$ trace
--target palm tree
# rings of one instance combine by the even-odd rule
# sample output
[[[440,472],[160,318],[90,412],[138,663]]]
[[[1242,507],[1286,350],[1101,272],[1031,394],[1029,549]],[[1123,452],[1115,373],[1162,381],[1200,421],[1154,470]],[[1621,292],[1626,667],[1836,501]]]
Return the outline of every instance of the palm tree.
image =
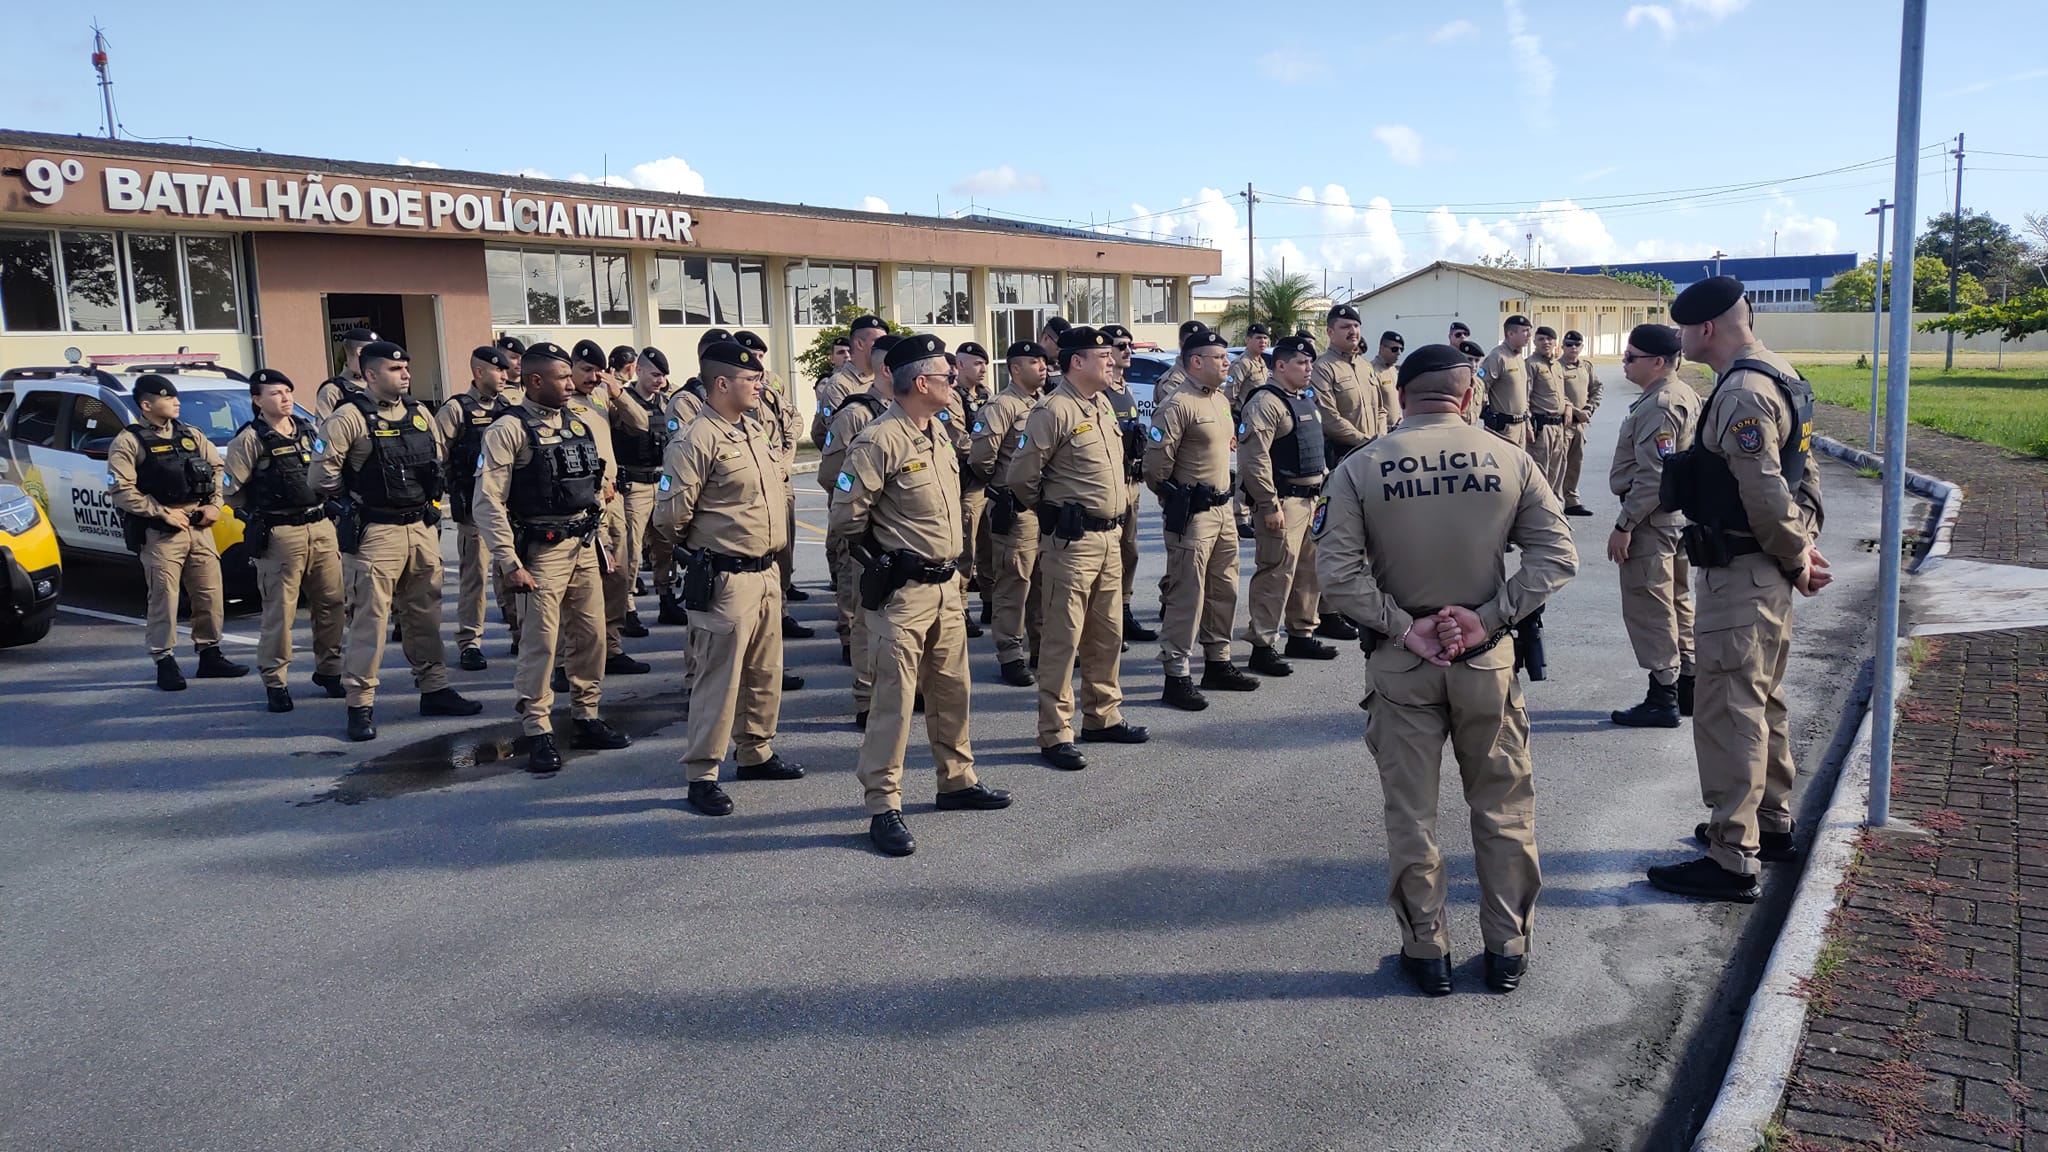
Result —
[[[1244,302],[1233,302],[1224,311],[1218,321],[1220,329],[1235,342],[1242,343],[1248,326],[1255,321],[1264,323],[1275,338],[1291,335],[1309,318],[1305,303],[1316,296],[1315,286],[1305,274],[1297,273],[1281,274],[1270,267],[1258,280],[1251,299],[1254,308],[1249,310]]]

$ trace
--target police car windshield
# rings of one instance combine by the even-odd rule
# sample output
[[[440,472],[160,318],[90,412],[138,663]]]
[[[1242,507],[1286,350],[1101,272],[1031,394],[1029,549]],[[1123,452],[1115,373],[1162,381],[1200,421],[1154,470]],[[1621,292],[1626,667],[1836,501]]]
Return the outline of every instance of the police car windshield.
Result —
[[[1125,372],[1126,384],[1154,384],[1165,375],[1168,366],[1158,361],[1134,356]]]

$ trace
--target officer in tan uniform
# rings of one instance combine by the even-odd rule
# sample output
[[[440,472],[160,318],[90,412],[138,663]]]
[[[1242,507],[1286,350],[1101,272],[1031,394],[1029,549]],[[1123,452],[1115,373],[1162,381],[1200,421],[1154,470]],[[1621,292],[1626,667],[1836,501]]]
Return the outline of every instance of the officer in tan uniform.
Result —
[[[835,563],[836,580],[834,586],[842,661],[853,668],[852,689],[856,727],[865,729],[872,692],[872,671],[867,656],[869,637],[866,618],[860,608],[859,585],[861,567],[851,552],[852,539],[830,530],[829,520],[826,541],[827,558]],[[877,388],[845,394],[826,434],[817,467],[817,479],[830,501],[845,454],[860,431],[888,409],[886,355],[901,338],[887,333],[870,342],[870,376]]]
[[[1400,410],[1397,392],[1398,363],[1405,347],[1405,341],[1399,332],[1388,330],[1381,334],[1375,356],[1368,362],[1367,381],[1376,388],[1383,432],[1398,422]]]
[[[1581,358],[1584,339],[1581,333],[1569,329],[1563,336],[1560,359],[1567,409],[1567,459],[1564,472],[1564,487],[1561,493],[1567,516],[1593,516],[1593,511],[1580,502],[1578,487],[1581,476],[1586,429],[1599,405],[1602,393],[1602,382],[1588,361]]]
[[[1689,564],[1681,546],[1682,514],[1660,510],[1660,488],[1665,462],[1691,446],[1700,403],[1695,391],[1677,377],[1680,341],[1677,329],[1646,323],[1633,329],[1623,359],[1625,376],[1642,390],[1622,424],[1610,471],[1610,487],[1621,503],[1620,513],[1606,546],[1607,557],[1619,567],[1624,625],[1637,658],[1651,679],[1644,702],[1610,714],[1619,726],[1675,728],[1693,709],[1694,667],[1693,621]]]
[[[192,598],[191,629],[201,678],[235,678],[246,674],[249,667],[227,660],[220,650],[224,598],[219,560],[211,528],[218,520],[222,501],[219,453],[201,432],[179,421],[180,403],[175,386],[162,375],[146,374],[139,377],[132,391],[143,418],[114,437],[107,454],[112,500],[121,513],[130,550],[140,554],[148,592],[146,639],[160,690],[177,691],[187,687],[174,656],[180,582]]]
[[[959,466],[963,528],[959,561],[961,578],[969,591],[980,590],[985,613],[989,606],[989,586],[990,546],[987,541],[986,517],[987,495],[985,481],[969,466],[975,422],[981,409],[991,400],[984,385],[989,359],[986,350],[978,343],[966,342],[952,355],[956,377],[953,398],[939,415]],[[984,634],[971,608],[964,608],[965,633],[971,640]]]
[[[361,392],[364,386],[359,357],[363,349],[380,338],[367,328],[355,327],[347,330],[341,335],[341,344],[344,355],[344,368],[341,373],[324,381],[316,392],[315,418],[323,421],[348,398]]]
[[[457,525],[459,567],[456,639],[461,669],[478,672],[489,666],[480,646],[485,622],[485,587],[490,558],[475,524],[471,502],[482,453],[483,434],[493,422],[517,408],[523,396],[510,377],[511,363],[502,349],[483,345],[473,350],[470,362],[472,380],[469,389],[450,398],[435,416],[447,450],[448,500],[450,512]],[[502,572],[493,572],[491,582],[502,616],[513,634],[512,652],[516,657],[519,645],[518,599],[505,589]]]
[[[1023,506],[1037,508],[1045,607],[1040,652],[1038,741],[1042,758],[1063,771],[1086,768],[1088,762],[1074,743],[1074,670],[1078,661],[1081,677],[1082,741],[1133,744],[1147,741],[1148,731],[1123,719],[1119,684],[1121,563],[1116,539],[1128,506],[1121,437],[1117,434],[1115,412],[1104,395],[1115,367],[1109,338],[1090,326],[1071,327],[1061,338],[1060,361],[1065,380],[1029,412],[1008,473],[1009,487]]]
[[[606,403],[608,413],[615,410],[613,448],[619,470],[613,481],[618,491],[621,524],[619,549],[613,559],[619,568],[627,607],[621,627],[621,636],[647,636],[633,597],[639,586],[639,569],[648,546],[664,453],[670,435],[662,392],[667,383],[666,358],[658,349],[647,349],[661,358],[658,364],[649,360],[645,373],[640,370],[645,355],[629,347],[613,348],[609,358],[618,387]],[[656,591],[672,591],[668,565],[654,565]]]
[[[759,406],[767,369],[757,353],[732,341],[705,348],[699,363],[706,399],[697,416],[668,443],[660,515],[691,559],[683,576],[693,674],[685,753],[689,804],[705,815],[731,814],[734,804],[718,783],[719,765],[736,742],[736,780],[793,780],[804,775],[801,766],[783,759],[772,747],[779,720],[783,663],[781,579],[774,558],[786,539],[780,460],[763,427],[747,415]]]
[[[632,603],[630,562],[625,558],[626,532],[625,502],[617,483],[618,470],[617,439],[645,435],[648,415],[642,407],[626,402],[622,385],[608,371],[608,357],[602,346],[586,338],[572,347],[572,393],[565,407],[591,428],[593,438],[606,466],[603,520],[599,536],[606,623],[605,675],[635,675],[649,673],[652,666],[629,655],[623,648],[623,637],[648,635],[645,627],[629,626],[627,615]],[[565,690],[566,681],[559,681],[558,691]]]
[[[1370,378],[1369,367],[1361,364],[1362,336],[1360,319],[1354,307],[1339,304],[1330,309],[1326,323],[1327,349],[1315,359],[1309,383],[1322,423],[1327,464],[1332,464],[1384,431],[1379,388]]]
[[[1525,316],[1518,314],[1509,317],[1503,324],[1503,342],[1488,353],[1478,372],[1485,390],[1480,411],[1480,422],[1489,430],[1519,447],[1527,448],[1529,441],[1529,387],[1526,350],[1531,336],[1531,323]]]
[[[1248,326],[1243,354],[1232,364],[1224,390],[1231,407],[1233,429],[1241,420],[1242,403],[1255,389],[1268,381],[1269,369],[1265,356],[1270,346],[1269,329],[1262,323],[1255,323]],[[1235,480],[1234,453],[1232,463],[1233,480],[1231,485],[1232,505],[1237,534],[1240,539],[1253,539],[1255,532],[1241,487]]]
[[[1204,660],[1201,688],[1228,691],[1253,691],[1259,682],[1230,662],[1231,630],[1238,598],[1238,547],[1227,508],[1234,440],[1231,406],[1223,390],[1229,367],[1226,339],[1205,330],[1191,337],[1180,354],[1189,382],[1153,412],[1142,477],[1161,502],[1167,557],[1162,593],[1162,630],[1160,655],[1165,677],[1163,702],[1190,712],[1207,708],[1207,700],[1195,686],[1190,671],[1190,655],[1199,641]]]
[[[1533,353],[1525,359],[1528,393],[1528,441],[1525,447],[1556,494],[1562,495],[1568,448],[1567,426],[1571,423],[1571,415],[1565,394],[1562,365],[1557,358],[1557,333],[1547,325],[1535,329]]]
[[[312,480],[315,431],[293,417],[294,384],[280,371],[264,369],[251,374],[249,384],[255,415],[230,441],[226,455],[227,501],[245,523],[244,545],[254,557],[262,600],[259,664],[270,712],[294,710],[286,676],[293,652],[293,628],[302,590],[310,610],[316,663],[313,681],[332,697],[340,697],[345,610],[341,560],[333,526]]]
[[[1254,391],[1244,404],[1238,432],[1238,477],[1252,508],[1255,530],[1255,569],[1249,588],[1249,617],[1245,637],[1254,645],[1247,667],[1264,675],[1287,676],[1293,671],[1275,646],[1284,635],[1286,656],[1322,660],[1335,659],[1337,650],[1316,639],[1319,592],[1309,523],[1326,474],[1326,448],[1323,405],[1309,383],[1317,361],[1312,340],[1299,336],[1282,338],[1275,347],[1272,380]]]
[[[1666,463],[1688,522],[1683,539],[1695,571],[1697,672],[1694,737],[1704,800],[1713,813],[1694,833],[1708,848],[1704,858],[1649,869],[1651,884],[1682,895],[1748,903],[1757,899],[1760,863],[1796,860],[1789,802],[1796,772],[1782,682],[1789,656],[1793,595],[1815,596],[1832,581],[1828,563],[1815,544],[1824,516],[1818,471],[1810,456],[1812,393],[1787,360],[1764,347],[1754,334],[1742,282],[1723,275],[1692,284],[1672,302],[1670,317],[1681,326],[1682,354],[1715,370],[1718,382],[1703,406],[1693,450]]]
[[[1158,633],[1139,622],[1131,607],[1139,556],[1139,505],[1147,424],[1125,379],[1135,339],[1128,329],[1118,324],[1101,325],[1099,331],[1110,339],[1114,360],[1110,387],[1104,394],[1116,413],[1118,430],[1123,440],[1126,487],[1129,501],[1119,539],[1123,586],[1123,643],[1157,640]],[[1170,389],[1154,388],[1154,408],[1187,383],[1184,368],[1178,356],[1169,374],[1180,373],[1180,380]]]
[[[957,564],[964,538],[958,453],[951,432],[937,416],[958,402],[943,340],[916,334],[898,341],[885,360],[894,406],[857,433],[835,478],[830,518],[831,530],[855,542],[872,566],[862,574],[862,609],[868,616],[874,674],[873,709],[857,761],[872,844],[885,855],[907,856],[916,846],[901,817],[901,785],[915,699],[921,691],[928,699],[926,728],[938,777],[937,808],[995,810],[1010,805],[1009,793],[980,784],[974,771],[969,729],[970,681],[966,651],[964,585]]]
[[[374,706],[388,624],[395,612],[402,627],[402,647],[419,691],[422,716],[475,716],[483,707],[449,688],[441,631],[443,573],[436,501],[443,495],[442,439],[425,406],[410,397],[409,356],[397,344],[379,341],[363,348],[360,359],[365,387],[326,419],[317,442],[313,484],[325,497],[343,499],[346,511],[337,533],[348,591],[349,627],[343,661],[350,740],[375,739]]]
[[[1042,582],[1039,564],[1040,542],[1035,509],[1020,507],[1008,485],[1008,473],[1024,429],[1025,418],[1040,399],[1048,367],[1045,350],[1033,342],[1019,340],[1005,349],[1009,386],[976,414],[968,466],[987,481],[991,546],[992,603],[991,624],[1001,679],[1008,685],[1023,687],[1036,684],[1032,668],[1036,663],[1043,608]]]
[[[1154,384],[1152,401],[1155,409],[1179,389],[1187,385],[1186,372],[1178,356],[1178,349],[1197,333],[1209,330],[1205,323],[1195,320],[1181,322],[1178,330],[1175,360]],[[1101,330],[1111,335],[1113,348],[1117,332],[1122,332],[1126,343],[1130,341],[1129,333],[1119,325],[1110,325]],[[1130,353],[1127,349],[1119,353],[1117,365],[1120,374],[1129,367]]]
[[[1389,899],[1402,933],[1402,969],[1426,996],[1452,992],[1451,936],[1445,910],[1447,880],[1435,837],[1444,743],[1451,743],[1471,815],[1487,986],[1498,992],[1514,991],[1524,974],[1541,874],[1534,839],[1534,801],[1527,718],[1506,630],[1539,607],[1576,572],[1577,554],[1555,497],[1524,453],[1508,451],[1461,416],[1473,399],[1473,372],[1461,352],[1436,344],[1410,354],[1399,369],[1400,425],[1339,465],[1316,512],[1317,564],[1329,600],[1378,639],[1368,661],[1374,686],[1366,741],[1381,774],[1390,861]],[[1507,577],[1503,552],[1510,541],[1521,551],[1518,570]]]
[[[526,349],[522,361],[523,403],[494,422],[485,432],[473,496],[476,523],[493,566],[511,592],[524,597],[521,644],[515,676],[516,708],[529,743],[528,770],[538,773],[557,772],[563,763],[553,735],[551,674],[559,653],[571,688],[574,748],[615,749],[629,746],[632,741],[600,718],[604,609],[598,546],[606,472],[591,426],[565,408],[574,379],[569,352],[544,341]]]
[[[816,393],[817,406],[810,427],[810,438],[813,445],[823,451],[830,424],[849,395],[869,392],[873,387],[876,376],[872,368],[872,350],[876,340],[889,334],[887,323],[878,315],[862,315],[851,322],[849,334],[850,344],[847,360],[818,385]],[[831,483],[831,477],[825,477],[825,483]]]
[[[764,371],[764,389],[755,417],[766,428],[783,470],[786,516],[785,545],[777,555],[778,575],[785,602],[808,600],[808,595],[794,586],[795,523],[796,500],[792,469],[801,433],[802,418],[795,397],[772,367]],[[765,366],[770,362],[766,340],[752,331],[742,330],[734,334],[733,341],[755,352]],[[786,611],[779,625],[785,638],[806,639],[815,636],[815,630],[801,623]]]
[[[516,382],[520,378],[521,362],[525,346],[521,340],[508,334],[501,334],[494,345],[504,354],[508,363],[508,380]]]
[[[1047,395],[1063,381],[1063,375],[1056,365],[1060,338],[1074,326],[1060,315],[1052,315],[1045,321],[1037,335],[1037,343],[1055,358],[1042,390]]]

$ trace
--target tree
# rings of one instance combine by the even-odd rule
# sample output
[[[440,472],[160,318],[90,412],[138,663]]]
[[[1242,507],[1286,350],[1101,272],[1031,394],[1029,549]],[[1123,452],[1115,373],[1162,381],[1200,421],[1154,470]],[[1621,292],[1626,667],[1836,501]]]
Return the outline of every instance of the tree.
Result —
[[[1473,262],[1477,265],[1483,267],[1503,269],[1522,269],[1528,267],[1525,261],[1509,252],[1504,252],[1497,255],[1482,255]]]
[[[1658,273],[1642,271],[1617,271],[1610,267],[1602,266],[1600,274],[1619,281],[1657,292],[1661,298],[1667,298],[1676,294],[1675,283]]]
[[[1875,279],[1872,261],[1841,274],[1813,298],[1816,309],[1822,312],[1871,312]]]
[[[1919,327],[1924,331],[1950,331],[1968,337],[1991,331],[2001,331],[2001,341],[2011,341],[2048,330],[2048,289],[2036,288],[2002,303],[1980,305],[1924,322]]]
[[[1866,262],[1857,268],[1842,274],[1813,299],[1818,310],[1825,312],[1867,312],[1871,310],[1874,281],[1879,274],[1874,262]],[[1918,256],[1914,262],[1914,310],[1922,312],[1948,312],[1948,266],[1936,256]],[[1974,276],[1964,273],[1958,280],[1957,295],[1963,307],[1984,303],[1989,298],[1985,288]],[[1888,262],[1882,271],[1885,309],[1890,310],[1889,294],[1891,266]]]
[[[1961,274],[1974,278],[1994,292],[2017,290],[2028,274],[2026,246],[2011,227],[1996,220],[1988,214],[1966,210],[1962,215],[1960,241],[1955,251]],[[1931,256],[1948,261],[1956,238],[1957,223],[1954,213],[1943,213],[1930,218],[1914,249],[1915,258]],[[1959,289],[1958,296],[1968,303],[1967,295]]]
[[[872,313],[874,309],[847,304],[839,309],[838,324],[820,329],[809,346],[795,358],[799,371],[813,382],[830,374],[832,370],[830,354],[834,340],[849,335],[851,322],[859,316]],[[911,335],[914,330],[884,319],[889,332],[896,335]]]
[[[1245,303],[1233,301],[1219,317],[1218,326],[1228,336],[1241,343],[1250,324],[1255,321],[1266,324],[1275,337],[1293,334],[1310,316],[1306,303],[1316,295],[1315,285],[1304,273],[1289,273],[1284,276],[1270,267],[1259,279],[1250,301],[1256,308],[1248,311]]]

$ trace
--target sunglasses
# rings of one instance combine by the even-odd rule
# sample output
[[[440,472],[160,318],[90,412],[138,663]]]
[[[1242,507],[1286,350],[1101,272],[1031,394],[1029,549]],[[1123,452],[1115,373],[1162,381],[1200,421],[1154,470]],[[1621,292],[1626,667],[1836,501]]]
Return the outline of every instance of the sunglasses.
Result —
[[[957,371],[950,371],[943,374],[933,373],[921,374],[920,379],[943,379],[950,384],[957,383],[958,377]]]
[[[1129,342],[1117,342],[1112,345],[1113,349],[1119,351],[1129,351],[1133,348],[1133,344]]]
[[[1666,359],[1666,357],[1656,355],[1644,354],[1639,354],[1632,351],[1625,351],[1622,358],[1625,364],[1646,360]]]

